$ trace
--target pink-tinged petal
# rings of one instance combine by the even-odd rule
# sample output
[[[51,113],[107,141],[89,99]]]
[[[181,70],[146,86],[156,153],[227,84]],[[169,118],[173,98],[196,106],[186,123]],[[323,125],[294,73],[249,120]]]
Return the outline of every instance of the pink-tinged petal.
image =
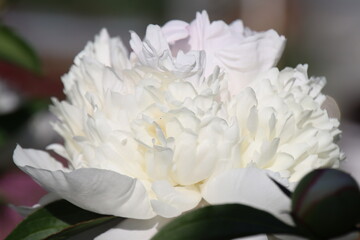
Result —
[[[17,166],[32,177],[33,179],[50,192],[54,192],[63,198],[82,208],[102,214],[107,214],[129,218],[146,219],[152,218],[155,215],[151,208],[147,193],[142,183],[136,179],[107,170],[88,168],[79,169],[71,171],[62,167],[58,162],[45,152],[31,149],[23,149],[19,146],[15,149],[14,156],[14,161]]]
[[[182,21],[171,21],[165,24],[162,28],[166,40],[170,45],[173,56],[182,51],[186,53],[192,50],[205,50],[206,65],[203,72],[206,77],[212,74],[216,65],[223,69],[228,77],[228,89],[231,94],[235,95],[257,77],[259,73],[263,72],[275,66],[280,58],[284,48],[285,40],[284,36],[279,36],[274,30],[270,30],[263,32],[258,32],[252,31],[244,26],[242,22],[238,20],[229,25],[222,21],[215,21],[211,22],[206,11],[196,13],[196,19],[189,24]]]
[[[189,35],[188,29],[189,24],[183,21],[177,20],[173,20],[168,22],[162,27],[162,31],[168,43],[172,44],[179,40],[187,38]]]
[[[159,63],[163,64],[163,66],[172,66],[170,55],[170,49],[168,44],[166,41],[165,37],[162,32],[160,27],[156,25],[149,25],[147,28],[145,38],[142,42],[140,38],[135,32],[131,32],[131,38],[130,42],[129,42],[134,54],[136,55],[139,61],[142,65],[146,65],[155,68],[159,66]]]
[[[158,232],[160,228],[173,219],[169,219],[160,217],[156,217],[148,220],[128,219],[123,221],[115,227],[102,234],[95,238],[95,240],[123,239],[127,239],[132,240],[132,239],[141,240],[148,240]]]
[[[291,223],[290,216],[287,214],[290,210],[290,199],[284,195],[278,187],[274,184],[265,171],[254,167],[247,167],[249,168],[235,169],[227,171],[214,177],[204,184],[202,191],[203,198],[211,204],[239,203],[247,205],[267,211],[286,222]]]

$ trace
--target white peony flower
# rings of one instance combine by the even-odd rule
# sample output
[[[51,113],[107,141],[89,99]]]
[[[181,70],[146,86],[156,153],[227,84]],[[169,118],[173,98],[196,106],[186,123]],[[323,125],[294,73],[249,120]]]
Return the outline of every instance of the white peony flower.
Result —
[[[104,29],[75,59],[75,64],[62,79],[67,100],[61,101],[53,99],[52,111],[59,119],[53,127],[64,139],[64,145],[54,144],[48,147],[68,160],[68,166],[64,166],[45,152],[17,147],[14,154],[14,161],[21,169],[29,174],[43,187],[82,208],[99,213],[131,218],[146,233],[139,233],[145,239],[155,232],[160,223],[197,207],[202,200],[209,204],[239,202],[267,210],[285,219],[280,213],[289,208],[289,202],[267,176],[271,175],[286,184],[295,182],[312,169],[320,167],[337,167],[343,157],[334,141],[339,135],[338,120],[330,118],[321,106],[325,98],[321,91],[325,83],[324,78],[307,78],[306,66],[299,66],[295,69],[287,68],[281,71],[275,68],[266,70],[263,66],[251,68],[255,73],[254,78],[247,82],[247,87],[241,86],[238,93],[230,93],[224,101],[224,92],[232,80],[226,64],[217,66],[208,60],[213,52],[205,48],[200,51],[193,49],[174,53],[173,46],[168,44],[169,38],[159,26],[149,25],[143,42],[134,32],[130,42],[133,51],[130,58],[120,38],[110,38]],[[137,238],[125,222],[116,229],[129,234],[129,239]]]
[[[229,76],[228,82],[229,88],[229,92],[234,95],[236,94],[250,82],[261,72],[265,71],[276,65],[281,55],[284,48],[285,40],[284,36],[280,36],[273,30],[269,30],[265,32],[256,32],[244,27],[242,20],[237,20],[229,25],[222,21],[218,21],[210,22],[208,15],[205,10],[201,13],[197,13],[196,18],[190,24],[179,20],[174,20],[170,21],[163,26],[162,30],[173,54],[176,55],[179,51],[188,52],[193,50],[198,51],[204,50],[206,53],[204,71],[205,76],[212,74],[214,67],[219,65]]]

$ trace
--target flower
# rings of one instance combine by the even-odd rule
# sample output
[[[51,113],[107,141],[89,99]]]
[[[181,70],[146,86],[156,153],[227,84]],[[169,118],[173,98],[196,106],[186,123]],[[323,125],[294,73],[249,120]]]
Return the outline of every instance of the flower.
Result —
[[[222,65],[210,61],[213,52],[207,48],[173,51],[178,35],[164,34],[164,28],[149,24],[144,41],[132,32],[130,43],[132,50],[130,57],[119,38],[110,38],[105,29],[77,56],[69,73],[62,78],[67,99],[63,101],[53,100],[52,112],[60,119],[53,127],[64,139],[64,145],[54,144],[47,147],[68,160],[68,167],[64,166],[42,151],[17,147],[14,154],[14,162],[46,189],[87,210],[134,219],[172,218],[196,207],[204,200],[211,204],[231,202],[241,202],[279,214],[289,203],[267,176],[267,173],[285,183],[297,181],[310,170],[320,167],[337,167],[342,155],[334,141],[339,134],[337,119],[330,118],[321,106],[326,97],[320,92],[326,81],[322,78],[308,78],[306,66],[299,65],[296,69],[288,68],[281,71],[271,67],[276,61],[280,47],[269,61],[252,63],[252,81],[234,79],[228,64]],[[232,33],[231,41],[240,34],[241,30],[235,30],[238,22],[229,27],[220,22],[209,26],[222,26],[225,33]],[[261,37],[250,37],[249,44],[262,45],[256,41],[271,43],[274,33],[270,31],[270,35],[261,33]],[[244,47],[239,57],[262,55],[264,50]],[[237,83],[241,86],[234,92],[230,92],[228,88]],[[196,40],[191,31],[190,43]],[[243,73],[240,67],[234,72]],[[208,16],[204,13],[197,18]]]

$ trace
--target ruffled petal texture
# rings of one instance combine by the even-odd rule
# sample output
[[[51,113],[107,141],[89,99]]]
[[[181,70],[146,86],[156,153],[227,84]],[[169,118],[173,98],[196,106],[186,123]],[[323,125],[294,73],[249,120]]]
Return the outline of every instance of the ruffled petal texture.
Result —
[[[229,115],[234,115],[237,119],[241,141],[239,159],[232,164],[240,164],[239,167],[244,167],[248,164],[253,164],[257,167],[279,173],[281,177],[287,178],[291,182],[297,182],[307,173],[316,168],[323,167],[337,168],[344,157],[336,143],[339,138],[339,119],[329,117],[327,111],[321,108],[326,97],[320,92],[325,84],[325,78],[307,78],[307,65],[299,65],[295,69],[287,68],[281,71],[275,68],[259,75],[257,79],[230,101],[228,108]],[[227,166],[227,169],[235,168],[233,166]]]

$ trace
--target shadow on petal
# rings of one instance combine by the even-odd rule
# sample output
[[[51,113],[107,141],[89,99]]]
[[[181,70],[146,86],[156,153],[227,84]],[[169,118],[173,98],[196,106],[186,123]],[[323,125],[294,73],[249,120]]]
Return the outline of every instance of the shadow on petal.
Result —
[[[19,168],[28,174],[45,189],[58,195],[81,208],[98,213],[118,216],[127,218],[148,219],[155,216],[150,203],[146,189],[140,181],[112,171],[100,169],[88,168],[77,169],[72,171],[66,169],[46,152],[29,149],[22,149],[19,145],[14,152],[14,162]]]
[[[290,216],[286,213],[290,211],[290,199],[284,195],[281,191],[272,181],[268,176],[266,171],[264,170],[253,167],[247,167],[249,168],[233,169],[225,172],[209,180],[202,188],[202,193],[205,200],[212,204],[239,203],[251,206],[263,210],[267,211],[283,221],[291,224],[292,222]]]

